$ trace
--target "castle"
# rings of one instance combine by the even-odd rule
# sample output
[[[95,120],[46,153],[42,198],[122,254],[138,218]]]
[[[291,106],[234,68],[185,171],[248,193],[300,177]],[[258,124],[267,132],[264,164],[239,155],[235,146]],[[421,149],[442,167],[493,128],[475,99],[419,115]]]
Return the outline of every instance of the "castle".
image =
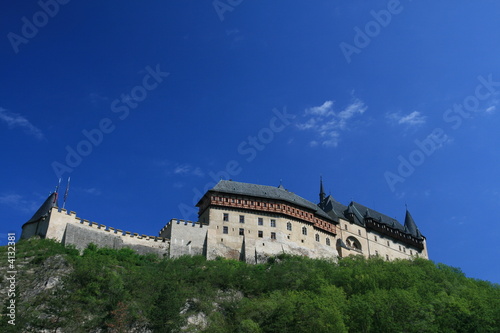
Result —
[[[52,193],[29,221],[23,225],[21,238],[25,239],[33,236],[54,239],[65,244],[70,244],[81,250],[91,243],[102,247],[119,248],[128,247],[142,254],[153,253],[167,257],[177,257],[183,255],[202,255],[209,259],[222,257],[257,263],[265,261],[269,257],[283,253],[308,256],[314,258],[330,258],[334,260],[351,255],[378,256],[388,260],[417,257],[428,258],[426,241],[407,209],[404,224],[396,220],[353,201],[345,206],[324,193],[322,179],[320,183],[319,203],[315,204],[287,190],[281,185],[277,187],[245,183],[221,179],[216,186],[206,192],[196,205],[199,209],[198,221],[172,219],[161,229],[158,236],[148,236],[109,227],[77,217],[75,213],[57,207],[57,193]]]

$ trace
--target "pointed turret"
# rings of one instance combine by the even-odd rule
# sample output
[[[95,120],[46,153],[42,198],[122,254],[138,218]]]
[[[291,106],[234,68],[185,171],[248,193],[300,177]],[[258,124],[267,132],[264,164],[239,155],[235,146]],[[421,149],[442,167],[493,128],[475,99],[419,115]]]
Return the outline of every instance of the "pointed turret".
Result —
[[[319,194],[320,204],[323,203],[326,197],[326,195],[324,191],[322,179],[322,176],[320,176],[320,192]]]
[[[404,226],[406,231],[413,236],[417,238],[421,238],[422,237],[419,230],[410,213],[407,209],[406,212],[406,213]]]
[[[42,217],[46,217],[51,209],[54,207],[57,207],[57,196],[58,196],[57,192],[52,192],[49,196],[36,212],[31,219],[27,222],[25,223],[29,223],[37,221],[41,219]]]

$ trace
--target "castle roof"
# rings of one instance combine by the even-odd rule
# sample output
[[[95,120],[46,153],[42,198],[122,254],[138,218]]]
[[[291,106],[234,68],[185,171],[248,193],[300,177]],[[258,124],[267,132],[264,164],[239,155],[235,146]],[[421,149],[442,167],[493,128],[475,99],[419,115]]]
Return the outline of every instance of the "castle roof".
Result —
[[[407,209],[406,211],[405,222],[404,227],[406,232],[417,238],[422,238],[422,236],[411,215]]]
[[[38,221],[43,218],[47,216],[52,208],[57,206],[57,193],[55,192],[51,193],[45,201],[35,213],[30,220],[29,220],[24,224],[26,224]]]
[[[355,217],[355,223],[359,224],[364,226],[364,219],[372,219],[378,222],[386,225],[394,229],[404,232],[405,228],[397,220],[379,212],[360,204],[353,201],[348,205],[351,207]]]
[[[338,221],[339,216],[340,217],[344,218],[345,213],[348,208],[348,207],[342,204],[337,201],[330,195],[324,199],[324,201],[317,205],[319,206],[319,207],[337,221]]]
[[[238,182],[229,180],[221,180],[209,191],[250,196],[284,201],[290,203],[306,208],[313,211],[318,215],[332,221],[332,217],[315,204],[285,189],[282,185],[278,187],[246,183]]]

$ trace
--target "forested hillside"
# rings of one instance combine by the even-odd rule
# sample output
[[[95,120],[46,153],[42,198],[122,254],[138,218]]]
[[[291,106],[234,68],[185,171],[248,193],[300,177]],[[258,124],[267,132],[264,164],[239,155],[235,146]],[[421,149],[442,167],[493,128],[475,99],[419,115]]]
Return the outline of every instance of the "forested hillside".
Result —
[[[7,303],[3,303],[1,332],[266,332],[500,332],[500,286],[466,277],[459,269],[421,259],[386,262],[381,259],[348,258],[335,262],[282,255],[265,264],[251,265],[226,259],[207,261],[201,257],[184,257],[177,259],[159,259],[153,256],[139,256],[129,250],[98,249],[91,245],[81,256],[77,251],[48,240],[30,240],[17,243],[16,310],[16,326],[8,324]],[[5,275],[7,263],[6,247],[0,248],[1,276]],[[4,276],[0,282],[2,300],[7,298],[8,282]]]

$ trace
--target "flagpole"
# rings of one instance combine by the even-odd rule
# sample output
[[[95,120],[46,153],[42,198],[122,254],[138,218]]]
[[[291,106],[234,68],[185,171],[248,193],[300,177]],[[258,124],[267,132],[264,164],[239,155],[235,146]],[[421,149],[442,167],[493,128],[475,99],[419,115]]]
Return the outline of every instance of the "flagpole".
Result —
[[[61,183],[61,178],[59,178],[58,185],[56,187],[55,191],[55,195],[53,203],[53,205],[54,203],[56,207],[57,205],[57,203],[59,190]]]
[[[64,196],[63,204],[62,208],[65,209],[65,206],[68,195],[70,184],[70,177],[68,177],[68,181],[66,189]]]

